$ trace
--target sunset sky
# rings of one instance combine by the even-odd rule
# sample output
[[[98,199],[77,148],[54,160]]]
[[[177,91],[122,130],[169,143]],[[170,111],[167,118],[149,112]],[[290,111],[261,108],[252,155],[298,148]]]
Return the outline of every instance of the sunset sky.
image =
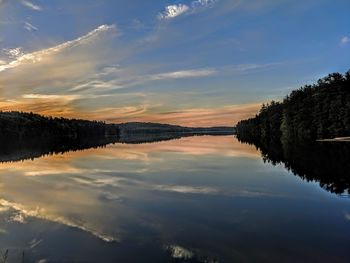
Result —
[[[350,69],[350,0],[306,0],[302,1],[280,0],[187,0],[179,1],[139,0],[0,0],[0,110],[12,110],[29,111],[47,115],[103,120],[109,122],[148,121],[196,126],[223,125],[234,125],[238,120],[254,115],[263,102],[282,99],[284,95],[304,84],[309,84],[331,72],[344,72]]]

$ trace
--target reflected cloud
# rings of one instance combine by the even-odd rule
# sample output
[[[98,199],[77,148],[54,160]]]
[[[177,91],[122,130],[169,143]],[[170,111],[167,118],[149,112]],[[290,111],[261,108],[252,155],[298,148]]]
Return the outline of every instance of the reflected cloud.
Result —
[[[10,220],[16,222],[21,223],[25,223],[25,217],[32,217],[49,221],[65,225],[70,227],[77,228],[85,232],[87,232],[107,242],[111,242],[118,241],[118,238],[105,234],[99,232],[94,229],[86,224],[79,222],[75,222],[66,218],[58,216],[48,214],[44,208],[37,207],[37,208],[32,210],[25,208],[25,206],[21,204],[10,202],[4,199],[0,199],[0,206],[11,209],[19,213],[11,217]]]
[[[203,254],[206,254],[199,251],[194,252],[189,249],[183,247],[179,245],[168,245],[163,248],[169,253],[172,258],[176,260],[180,260],[186,262],[210,263],[218,263],[219,261],[209,258]]]
[[[204,136],[202,137],[188,137],[173,141],[168,141],[151,144],[114,144],[103,148],[93,149],[43,157],[32,161],[28,160],[18,163],[4,163],[0,165],[0,175],[1,179],[0,212],[9,214],[9,221],[17,223],[24,223],[29,222],[28,218],[35,218],[49,221],[78,229],[91,234],[106,242],[121,241],[126,234],[122,224],[131,218],[136,221],[144,216],[132,204],[139,202],[144,199],[156,200],[161,195],[166,195],[168,199],[187,194],[203,195],[259,197],[268,195],[261,192],[251,192],[233,188],[225,189],[219,186],[204,182],[200,184],[168,181],[166,177],[161,180],[153,177],[168,171],[181,169],[189,173],[198,171],[186,167],[207,157],[219,156],[228,162],[240,157],[249,158],[260,158],[253,147],[241,144],[232,136],[215,137]],[[178,255],[180,250],[175,248],[174,255]],[[205,171],[205,166],[202,170],[199,165],[199,172]]]
[[[155,187],[156,190],[173,192],[177,193],[190,194],[209,194],[218,193],[219,191],[218,189],[211,187],[202,187],[198,186],[194,187],[188,186],[175,185],[171,186],[167,185],[159,185]]]
[[[34,239],[32,240],[31,240],[29,245],[30,249],[32,249],[36,247],[44,241],[41,239]]]
[[[172,257],[176,259],[190,259],[194,257],[194,253],[187,249],[177,245],[169,245],[171,246],[166,246],[165,249],[170,252]]]
[[[346,220],[350,221],[350,213],[346,212],[344,215]]]
[[[20,213],[13,215],[9,220],[10,222],[14,222],[22,224],[25,224],[26,222],[24,216]]]

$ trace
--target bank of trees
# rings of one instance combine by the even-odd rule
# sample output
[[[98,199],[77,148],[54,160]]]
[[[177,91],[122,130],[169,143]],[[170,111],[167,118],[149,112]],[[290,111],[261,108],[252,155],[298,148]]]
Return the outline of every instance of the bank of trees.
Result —
[[[333,73],[319,80],[314,85],[307,85],[297,90],[293,91],[281,102],[272,102],[263,106],[258,114],[253,118],[239,122],[236,127],[237,131],[237,135],[241,140],[250,142],[284,140],[311,140],[346,136],[350,136],[350,70],[343,75],[339,73]]]
[[[74,138],[91,137],[100,137],[112,135],[117,135],[117,126],[112,124],[106,124],[102,122],[73,119],[59,118],[47,117],[32,113],[16,112],[0,112],[0,133],[1,139],[13,140],[17,140],[39,138],[66,137]]]

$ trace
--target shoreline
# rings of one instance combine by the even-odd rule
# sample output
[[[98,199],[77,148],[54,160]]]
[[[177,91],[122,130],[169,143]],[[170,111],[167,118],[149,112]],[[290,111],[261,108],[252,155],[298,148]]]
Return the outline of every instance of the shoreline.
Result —
[[[320,142],[350,142],[350,137],[336,137],[338,138],[328,139],[320,139],[316,141]]]

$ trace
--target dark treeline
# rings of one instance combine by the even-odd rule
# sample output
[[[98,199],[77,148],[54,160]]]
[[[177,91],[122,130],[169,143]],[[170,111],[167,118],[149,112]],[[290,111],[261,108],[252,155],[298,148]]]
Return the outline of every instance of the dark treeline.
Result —
[[[268,142],[279,140],[310,140],[330,138],[346,136],[350,136],[350,71],[343,75],[338,73],[329,74],[328,76],[318,80],[316,84],[311,85],[307,85],[297,90],[293,91],[281,102],[272,102],[266,105],[263,105],[259,113],[256,117],[246,120],[240,121],[236,126],[238,138],[244,141],[255,142],[263,141]]]
[[[173,137],[167,133],[180,133],[206,133],[231,134],[235,131],[233,127],[214,127],[202,128],[186,127],[175,125],[152,123],[135,122],[119,124],[107,124],[103,122],[74,119],[48,117],[32,113],[18,112],[0,112],[0,139],[5,138],[10,141],[25,140],[36,138],[50,138],[67,137],[76,139],[83,138],[93,138],[91,137],[102,138],[108,136],[119,137],[123,137],[149,134],[157,136],[162,133],[167,137]]]
[[[118,142],[125,143],[133,144],[148,143],[171,140],[178,139],[185,137],[207,135],[231,135],[235,133],[234,127],[185,127],[177,125],[162,124],[156,123],[131,122],[127,123],[123,123],[118,125],[119,131],[119,135]]]
[[[225,134],[232,134],[236,131],[234,127],[187,127],[176,125],[163,124],[157,123],[135,122],[126,123],[118,124],[119,132],[121,136],[128,136],[132,135],[133,136],[137,135],[152,134],[156,135],[162,133],[167,136],[172,133],[178,133],[180,136],[185,133],[196,134],[204,133],[207,134],[214,134],[216,133],[224,135]]]
[[[17,112],[12,112],[0,112],[0,162],[10,162],[37,158],[42,156],[92,148],[102,147],[110,143],[114,143],[117,139],[118,135],[118,129],[116,124],[106,124],[102,122],[72,119],[47,117],[33,113]]]
[[[59,118],[47,117],[32,113],[16,112],[0,112],[0,135],[3,140],[5,138],[10,141],[45,138],[69,137],[78,139],[79,138],[112,136],[117,135],[117,125],[111,124],[106,124],[102,122],[73,119]]]

